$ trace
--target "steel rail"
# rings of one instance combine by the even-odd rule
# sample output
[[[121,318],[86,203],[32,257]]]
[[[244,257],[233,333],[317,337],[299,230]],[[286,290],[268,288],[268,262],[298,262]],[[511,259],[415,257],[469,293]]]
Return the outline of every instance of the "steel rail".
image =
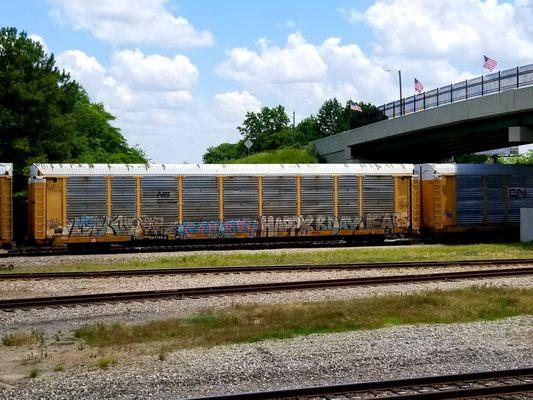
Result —
[[[62,255],[122,254],[158,252],[209,251],[240,250],[272,249],[287,248],[314,248],[321,247],[325,248],[336,247],[344,247],[348,244],[340,239],[329,239],[317,240],[312,240],[270,241],[233,241],[213,243],[207,243],[200,241],[194,243],[164,244],[145,245],[141,244],[134,246],[100,247],[96,246],[91,248],[66,248],[62,247],[48,248],[32,248],[22,249],[16,248],[0,254],[0,258],[21,257],[42,257]],[[388,246],[399,245],[409,243],[420,243],[420,240],[413,238],[405,238],[387,242],[384,244]],[[361,242],[360,246],[376,245],[383,245],[383,243],[375,244],[371,242]]]
[[[21,273],[11,272],[0,273],[0,280],[51,279],[78,278],[99,278],[133,276],[168,275],[209,274],[234,273],[261,272],[304,271],[339,270],[381,269],[404,268],[459,267],[491,265],[512,265],[533,264],[533,259],[505,259],[497,260],[491,259],[489,260],[469,260],[447,261],[407,262],[362,263],[316,264],[278,265],[269,265],[214,267],[157,268],[153,269],[130,269],[118,270],[38,272]]]
[[[427,274],[404,275],[340,279],[268,283],[221,286],[142,291],[105,293],[29,298],[0,300],[0,310],[7,311],[16,309],[66,305],[87,304],[91,303],[171,298],[177,298],[201,296],[209,296],[265,292],[342,287],[350,287],[374,285],[381,285],[435,281],[442,281],[462,279],[471,279],[529,275],[533,274],[533,267],[521,268],[437,273]]]
[[[367,398],[392,399],[422,399],[426,400],[441,399],[454,399],[515,393],[525,393],[533,391],[533,368],[524,368],[522,369],[504,370],[440,376],[431,376],[383,381],[376,381],[324,386],[307,387],[292,389],[213,396],[197,398],[197,400],[242,400],[246,399],[255,400],[283,399],[328,398],[337,395],[343,398],[350,398],[350,394],[357,395],[372,393],[375,397],[363,397]],[[381,392],[393,390],[404,390],[417,391],[416,386],[421,390],[417,393],[384,396]]]

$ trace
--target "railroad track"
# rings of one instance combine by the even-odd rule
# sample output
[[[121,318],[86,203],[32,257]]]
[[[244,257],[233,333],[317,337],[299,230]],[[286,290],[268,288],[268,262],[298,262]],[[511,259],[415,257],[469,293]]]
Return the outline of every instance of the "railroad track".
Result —
[[[524,369],[506,370],[453,375],[439,376],[368,382],[339,385],[301,388],[264,392],[257,392],[200,398],[204,400],[246,400],[293,399],[375,399],[412,399],[425,400],[442,399],[497,398],[528,399],[533,398],[533,367]]]
[[[287,282],[254,284],[223,286],[188,288],[161,290],[103,293],[47,297],[0,300],[0,311],[10,311],[16,309],[98,303],[106,302],[146,300],[169,298],[179,298],[203,296],[213,296],[267,292],[344,287],[351,287],[375,285],[383,285],[405,283],[416,283],[420,282],[503,277],[533,275],[533,267],[521,268],[455,272],[409,275],[403,275],[372,277],[340,279]]]
[[[218,240],[212,243],[206,243],[202,241],[172,245],[167,244],[151,245],[124,246],[82,248],[64,248],[60,247],[54,248],[16,248],[0,254],[0,258],[19,257],[32,257],[66,255],[118,254],[158,252],[208,251],[223,250],[253,250],[268,249],[291,248],[313,248],[344,247],[348,245],[347,241],[340,239],[323,239],[321,240],[302,240],[280,241],[234,241],[222,242]],[[365,241],[358,244],[362,246],[377,245],[401,245],[417,243],[422,243],[421,239],[413,238],[402,238],[381,242]]]
[[[368,263],[332,264],[309,265],[311,264],[287,265],[251,266],[205,267],[140,269],[89,271],[73,271],[22,273],[0,273],[0,280],[54,279],[75,278],[95,278],[156,275],[174,275],[207,274],[236,273],[259,272],[313,271],[332,270],[388,269],[397,268],[415,268],[471,266],[492,265],[512,265],[533,264],[533,259],[509,259],[495,260],[470,260],[448,261],[408,262]]]

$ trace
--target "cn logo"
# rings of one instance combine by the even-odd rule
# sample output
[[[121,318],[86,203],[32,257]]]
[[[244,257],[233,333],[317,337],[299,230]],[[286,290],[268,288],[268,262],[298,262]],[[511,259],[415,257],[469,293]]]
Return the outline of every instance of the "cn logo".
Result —
[[[531,196],[531,193],[533,193],[533,189],[532,188],[528,188],[522,187],[523,188],[515,187],[510,187],[508,190],[508,194],[509,198],[517,199],[526,198],[528,197],[528,192]]]

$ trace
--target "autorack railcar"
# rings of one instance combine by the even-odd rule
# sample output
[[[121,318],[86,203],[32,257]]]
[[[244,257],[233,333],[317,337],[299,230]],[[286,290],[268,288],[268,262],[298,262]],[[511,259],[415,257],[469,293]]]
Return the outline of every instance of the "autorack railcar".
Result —
[[[13,240],[13,212],[12,189],[12,178],[13,166],[9,163],[0,163],[0,248],[10,247]]]
[[[421,179],[422,192],[422,224],[424,229],[432,233],[452,233],[512,230],[518,232],[520,221],[520,208],[533,208],[533,165],[441,164],[425,164],[416,166],[417,172]]]
[[[85,243],[122,243],[142,240],[239,239],[277,238],[281,237],[340,236],[351,238],[364,236],[407,235],[419,230],[419,201],[411,201],[412,195],[419,200],[419,180],[413,175],[413,164],[286,164],[264,165],[137,164],[33,164],[30,169],[29,191],[30,225],[31,235],[39,244],[66,245]]]

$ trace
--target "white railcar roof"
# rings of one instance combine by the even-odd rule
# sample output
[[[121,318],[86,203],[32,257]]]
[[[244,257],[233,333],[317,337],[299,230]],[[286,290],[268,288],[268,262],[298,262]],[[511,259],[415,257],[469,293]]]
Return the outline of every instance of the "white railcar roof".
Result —
[[[31,178],[41,177],[98,176],[141,176],[150,175],[154,176],[169,175],[178,175],[253,176],[309,175],[307,176],[328,175],[382,175],[409,176],[413,174],[414,164],[33,164],[30,168]]]
[[[446,163],[444,164],[423,164],[415,166],[415,171],[421,171],[422,179],[432,179],[435,175],[439,176],[444,175],[448,176],[463,175],[498,175],[521,174],[533,174],[533,165],[517,165],[495,164],[458,164]]]
[[[13,171],[13,164],[9,163],[0,163],[0,175],[7,175],[11,176]]]

